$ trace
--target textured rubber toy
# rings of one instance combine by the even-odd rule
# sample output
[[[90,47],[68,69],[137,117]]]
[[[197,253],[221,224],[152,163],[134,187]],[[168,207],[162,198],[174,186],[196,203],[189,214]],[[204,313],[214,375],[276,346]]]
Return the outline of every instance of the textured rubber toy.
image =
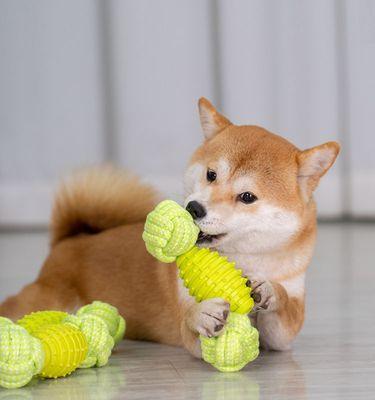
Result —
[[[79,329],[83,334],[87,342],[88,347],[86,356],[79,365],[80,368],[88,368],[94,366],[100,367],[106,365],[111,354],[111,352],[114,346],[114,340],[110,334],[107,325],[103,319],[98,316],[87,314],[85,315],[77,316],[71,315],[66,318],[64,322],[72,325]]]
[[[76,314],[77,316],[90,315],[94,315],[100,317],[107,325],[110,334],[114,340],[115,344],[122,340],[124,336],[126,328],[126,324],[124,319],[118,312],[117,308],[106,303],[99,301],[95,301],[90,304],[84,306],[79,309]]]
[[[254,303],[251,297],[251,288],[246,285],[247,279],[241,276],[242,271],[235,268],[235,264],[227,261],[225,257],[220,256],[217,252],[213,252],[207,249],[199,249],[194,246],[198,236],[199,230],[189,213],[174,201],[164,200],[147,216],[143,237],[147,250],[159,260],[165,262],[171,262],[176,261],[180,271],[180,276],[183,280],[191,295],[199,302],[209,298],[220,297],[225,299],[230,303],[232,312],[249,313]]]
[[[234,264],[218,254],[207,249],[199,249],[195,245],[199,231],[189,213],[175,202],[166,200],[162,202],[151,212],[147,218],[143,235],[147,250],[160,261],[167,262],[176,261],[179,270],[179,274],[190,293],[198,302],[211,298],[223,298],[229,302],[231,311],[223,333],[219,337],[209,338],[201,336],[202,353],[205,360],[221,371],[238,371],[251,361],[256,358],[259,352],[259,338],[258,331],[250,325],[250,321],[247,315],[251,310],[254,304],[251,294],[251,289],[247,284],[247,279],[241,276],[241,270],[235,268]]]
[[[160,203],[147,217],[143,234],[143,239],[150,254],[159,260],[167,263],[174,262],[177,256],[184,253],[193,247],[196,242],[199,233],[199,229],[193,222],[191,215],[184,209],[175,202],[170,200],[165,200]]]
[[[7,388],[17,388],[26,385],[37,373],[44,377],[55,378],[68,375],[78,367],[85,368],[93,366],[101,366],[107,364],[110,355],[115,342],[121,340],[124,334],[126,324],[124,319],[120,316],[116,308],[106,303],[97,301],[80,309],[77,316],[58,311],[43,311],[35,312],[25,316],[15,324],[8,318],[0,317],[0,386]]]
[[[46,325],[57,324],[63,322],[61,321],[69,315],[65,312],[59,311],[37,311],[26,315],[17,321],[17,324],[21,326],[27,330],[31,335],[37,330]]]
[[[223,332],[220,336],[210,338],[200,335],[202,356],[205,361],[209,363],[222,372],[231,372],[238,371],[258,356],[259,352],[259,335],[257,329],[251,326],[248,316],[235,313],[230,313],[228,317],[226,325]]]
[[[61,323],[42,326],[39,330],[35,330],[33,335],[41,341],[45,356],[44,364],[41,372],[41,376],[51,378],[64,377],[72,372],[83,362],[86,357],[88,345],[84,335],[80,330],[69,324]]]
[[[194,247],[184,254],[177,257],[177,265],[180,271],[180,276],[183,280],[185,285],[189,290],[190,295],[194,297],[197,302],[211,298],[222,298],[229,302],[231,311],[243,314],[249,313],[253,307],[254,302],[251,296],[251,288],[246,285],[247,279],[241,276],[242,271],[235,268],[234,262],[228,262],[226,258],[221,256],[217,253],[204,248],[200,249]]]
[[[22,327],[15,324],[11,321],[5,318],[1,318],[0,325],[0,386],[7,388],[17,388],[25,385],[30,382],[34,375],[38,374],[42,369],[44,362],[44,354],[41,342],[32,336]]]

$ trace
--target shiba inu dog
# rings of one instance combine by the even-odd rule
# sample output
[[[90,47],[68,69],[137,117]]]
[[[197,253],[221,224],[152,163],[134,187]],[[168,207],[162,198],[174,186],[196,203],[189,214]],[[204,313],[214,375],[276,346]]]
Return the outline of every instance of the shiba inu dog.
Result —
[[[214,108],[207,99],[199,100],[199,113],[205,140],[193,155],[185,175],[185,205],[200,229],[199,245],[215,249],[235,262],[247,277],[256,306],[249,317],[260,332],[261,344],[265,349],[286,350],[302,326],[304,318],[305,273],[312,256],[316,229],[316,210],[313,193],[321,178],[333,164],[339,152],[339,145],[333,141],[302,151],[286,140],[257,126],[236,126]],[[201,357],[199,334],[210,336],[219,335],[225,325],[230,304],[219,298],[196,303],[178,279],[176,266],[160,263],[147,253],[141,237],[145,218],[159,200],[152,188],[123,172],[108,167],[93,169],[79,173],[63,183],[56,196],[51,223],[51,250],[36,281],[26,286],[20,293],[5,300],[0,307],[0,315],[16,318],[28,312],[44,309],[72,310],[95,299],[114,304],[127,321],[127,337],[133,339],[150,340],[168,344],[184,346],[196,357]]]

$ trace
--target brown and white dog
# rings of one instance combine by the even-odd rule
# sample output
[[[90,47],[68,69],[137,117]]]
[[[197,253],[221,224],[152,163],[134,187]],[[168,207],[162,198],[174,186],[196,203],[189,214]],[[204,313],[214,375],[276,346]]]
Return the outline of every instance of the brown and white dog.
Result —
[[[339,144],[331,142],[302,151],[284,139],[256,126],[236,126],[223,116],[205,99],[199,101],[200,118],[205,140],[193,155],[185,177],[186,196],[185,205],[201,228],[200,242],[202,246],[214,248],[234,262],[248,278],[253,289],[256,306],[250,317],[259,330],[261,343],[264,348],[282,350],[287,348],[301,328],[304,318],[305,273],[313,252],[316,228],[316,209],[312,194],[320,179],[332,165],[339,151]],[[147,253],[141,237],[145,218],[159,200],[152,188],[142,184],[135,178],[111,168],[99,168],[77,174],[63,184],[57,194],[53,210],[51,228],[51,250],[36,281],[28,285],[18,294],[7,299],[0,307],[0,315],[16,318],[35,310],[47,309],[72,310],[97,298],[117,306],[127,321],[127,338],[149,340],[174,345],[184,345],[194,356],[201,357],[198,333],[209,336],[218,335],[225,325],[230,305],[220,299],[210,299],[197,304],[188,294],[178,279],[176,266],[160,263]]]

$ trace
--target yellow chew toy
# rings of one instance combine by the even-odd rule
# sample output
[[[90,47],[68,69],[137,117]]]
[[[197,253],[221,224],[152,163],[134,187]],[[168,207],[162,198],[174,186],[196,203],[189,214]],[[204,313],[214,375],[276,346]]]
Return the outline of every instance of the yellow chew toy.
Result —
[[[41,371],[40,375],[44,377],[51,378],[63,377],[71,373],[78,368],[85,358],[88,350],[88,345],[85,337],[81,331],[71,325],[62,323],[42,326],[39,330],[34,331],[33,336],[39,339],[42,343],[45,357],[43,369]]]
[[[201,336],[201,345],[203,358],[221,371],[237,371],[256,358],[259,353],[259,335],[257,330],[251,326],[250,321],[247,315],[253,307],[254,302],[251,296],[251,288],[246,284],[248,280],[241,275],[242,271],[235,268],[235,264],[229,261],[217,253],[204,248],[200,249],[194,245],[199,233],[199,229],[188,212],[176,203],[170,200],[164,200],[147,217],[143,235],[147,250],[155,257],[162,262],[176,262],[179,269],[179,274],[190,294],[199,302],[212,298],[220,297],[228,301],[232,312],[229,316],[226,326],[220,336],[209,338]]]
[[[77,368],[83,368],[106,365],[116,341],[122,340],[125,330],[125,321],[119,314],[116,308],[100,301],[96,301],[78,310],[77,315],[70,315],[64,312],[56,311],[38,311],[25,316],[15,324],[9,319],[0,317],[0,386],[7,388],[18,388],[24,386],[36,375],[48,378],[62,377],[70,374]]]
[[[62,322],[68,315],[68,313],[60,311],[36,311],[38,312],[33,312],[24,316],[16,322],[21,326],[27,330],[30,334],[34,335],[34,332],[41,329],[44,326],[54,324],[58,324]]]
[[[206,248],[200,249],[195,246],[190,250],[177,258],[176,262],[180,272],[180,276],[183,280],[185,285],[189,290],[190,295],[194,297],[197,302],[210,298],[222,298],[229,302],[231,311],[243,314],[249,313],[253,307],[254,302],[251,296],[251,288],[246,285],[247,279],[241,276],[242,271],[235,268],[234,262],[228,262],[226,258],[221,256],[217,252],[213,252]]]

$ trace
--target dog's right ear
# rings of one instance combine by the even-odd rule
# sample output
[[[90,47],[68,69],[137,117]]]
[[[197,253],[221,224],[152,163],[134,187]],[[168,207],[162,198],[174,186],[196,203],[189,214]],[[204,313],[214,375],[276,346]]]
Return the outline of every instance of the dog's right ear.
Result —
[[[200,98],[198,103],[199,109],[200,120],[203,132],[206,139],[210,139],[215,135],[231,124],[231,122],[225,117],[219,113],[217,111],[214,107],[205,97]]]
[[[329,169],[333,164],[340,150],[340,145],[336,142],[328,142],[321,145],[300,152],[297,158],[299,169],[297,178],[303,198],[307,201],[310,199],[312,193],[318,185],[320,179]]]

